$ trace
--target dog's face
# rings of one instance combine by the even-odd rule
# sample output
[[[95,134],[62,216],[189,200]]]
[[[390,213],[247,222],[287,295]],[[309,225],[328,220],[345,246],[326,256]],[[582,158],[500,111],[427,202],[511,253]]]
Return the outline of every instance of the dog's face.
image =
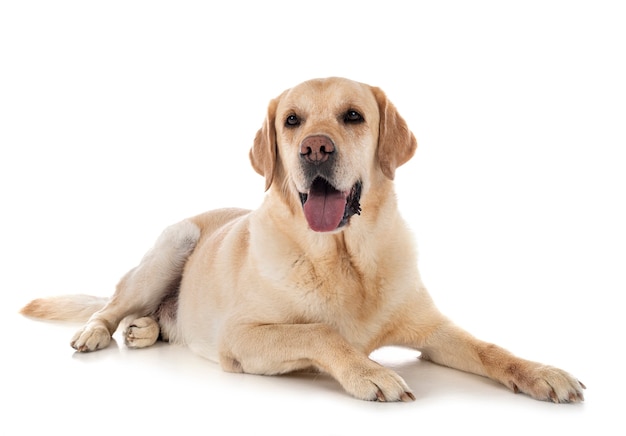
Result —
[[[395,169],[413,155],[417,145],[414,137],[382,91],[364,84],[339,78],[310,80],[284,92],[270,103],[265,124],[258,132],[250,154],[253,168],[266,178],[266,189],[275,184],[290,207],[301,207],[309,226],[313,231],[326,232],[339,230],[346,226],[354,214],[360,213],[361,196],[366,194],[386,179],[393,179]]]

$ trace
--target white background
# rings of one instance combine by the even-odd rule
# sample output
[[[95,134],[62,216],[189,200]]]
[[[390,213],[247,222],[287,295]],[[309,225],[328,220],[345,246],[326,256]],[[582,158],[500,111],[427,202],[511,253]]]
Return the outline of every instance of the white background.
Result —
[[[0,4],[0,277],[2,348],[0,434],[132,434],[307,434],[317,435],[404,433],[556,434],[624,434],[622,362],[626,248],[625,222],[626,16],[617,1],[433,2],[308,1],[302,2],[22,1]],[[105,351],[76,356],[68,344],[76,326],[35,322],[16,313],[31,298],[67,293],[111,294],[120,276],[138,261],[164,226],[190,215],[221,206],[256,207],[263,199],[263,180],[249,166],[247,154],[270,99],[304,79],[342,75],[383,88],[407,121],[420,143],[415,158],[397,171],[398,201],[420,247],[420,269],[434,299],[445,313],[480,338],[498,343],[522,356],[565,368],[588,385],[583,405],[554,405],[514,394],[489,380],[415,360],[418,353],[384,350],[372,357],[398,369],[418,398],[411,404],[380,404],[355,401],[326,376],[265,377],[227,374],[181,347],[163,345],[144,350],[127,350],[119,340]]]

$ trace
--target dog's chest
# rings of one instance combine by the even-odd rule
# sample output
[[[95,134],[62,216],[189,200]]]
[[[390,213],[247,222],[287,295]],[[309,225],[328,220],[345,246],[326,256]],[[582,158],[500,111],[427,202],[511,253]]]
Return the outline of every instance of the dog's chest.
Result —
[[[365,271],[356,266],[348,256],[340,256],[330,259],[310,259],[303,255],[295,259],[284,285],[290,286],[298,308],[307,322],[325,322],[338,327],[343,324],[356,324],[367,323],[376,313],[380,309],[383,302],[381,294],[381,281],[377,276],[375,268]]]
[[[295,242],[284,239],[274,239],[270,244],[252,244],[263,249],[253,250],[253,260],[257,267],[255,271],[263,284],[256,289],[262,289],[264,302],[276,308],[272,313],[272,322],[295,323],[322,323],[332,326],[348,341],[359,348],[364,349],[383,331],[403,295],[394,268],[395,258],[387,252],[361,246],[359,250],[351,250],[347,243],[327,243],[323,244]]]

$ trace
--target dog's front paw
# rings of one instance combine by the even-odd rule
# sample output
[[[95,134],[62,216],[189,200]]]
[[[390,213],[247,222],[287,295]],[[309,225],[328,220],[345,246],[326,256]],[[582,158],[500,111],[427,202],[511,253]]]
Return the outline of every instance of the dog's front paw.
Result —
[[[386,402],[397,401],[402,401],[406,402],[415,400],[414,395],[404,381],[398,374],[391,370],[381,366],[372,361],[371,364],[360,368],[350,368],[339,380],[345,390],[357,398],[365,400]]]
[[[557,403],[572,403],[584,401],[583,390],[585,385],[563,370],[550,366],[533,363],[529,368],[519,368],[513,364],[509,372],[511,376],[507,384],[515,392],[522,392],[527,394],[538,400],[547,400]]]
[[[125,344],[131,348],[142,348],[151,346],[156,342],[159,336],[160,330],[158,323],[151,317],[144,317],[133,320],[125,330],[124,333]]]
[[[111,341],[111,334],[105,325],[95,322],[90,322],[75,334],[71,341],[71,346],[79,352],[86,352],[93,351],[107,347]]]

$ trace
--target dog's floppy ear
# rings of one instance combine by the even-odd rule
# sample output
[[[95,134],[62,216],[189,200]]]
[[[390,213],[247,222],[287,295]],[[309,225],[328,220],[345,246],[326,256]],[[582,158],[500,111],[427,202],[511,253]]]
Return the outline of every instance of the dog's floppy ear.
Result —
[[[271,185],[274,177],[274,172],[276,167],[277,153],[276,132],[275,125],[276,109],[280,97],[270,101],[267,112],[267,115],[262,127],[257,131],[254,142],[249,154],[252,166],[256,172],[265,177],[265,190],[267,191]]]
[[[417,142],[413,134],[409,129],[404,119],[400,116],[395,107],[387,98],[383,91],[376,87],[371,87],[373,93],[378,103],[380,118],[378,145],[377,155],[382,171],[387,178],[393,180],[395,175],[395,169],[408,161],[413,155],[417,147]]]

